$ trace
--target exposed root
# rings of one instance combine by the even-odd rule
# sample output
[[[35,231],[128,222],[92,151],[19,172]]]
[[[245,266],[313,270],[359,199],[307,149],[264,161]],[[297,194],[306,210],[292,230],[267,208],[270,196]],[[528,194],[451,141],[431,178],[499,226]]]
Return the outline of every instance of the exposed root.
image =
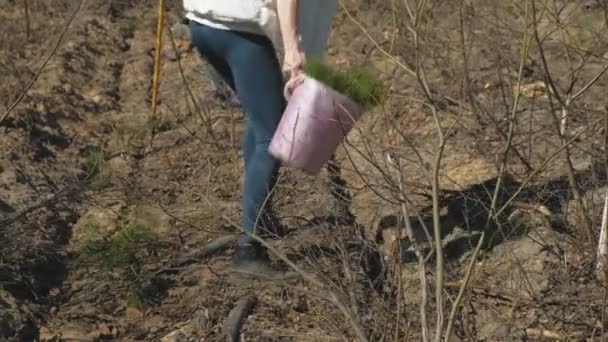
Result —
[[[191,262],[201,261],[202,260],[209,257],[222,252],[228,248],[237,238],[234,236],[222,236],[203,246],[194,250],[188,252],[178,257],[172,262],[172,267],[181,266]]]
[[[224,328],[223,333],[226,337],[226,342],[235,342],[240,341],[240,330],[243,323],[246,318],[252,311],[257,302],[257,298],[253,293],[242,298],[237,302],[236,306],[232,309],[224,323]]]

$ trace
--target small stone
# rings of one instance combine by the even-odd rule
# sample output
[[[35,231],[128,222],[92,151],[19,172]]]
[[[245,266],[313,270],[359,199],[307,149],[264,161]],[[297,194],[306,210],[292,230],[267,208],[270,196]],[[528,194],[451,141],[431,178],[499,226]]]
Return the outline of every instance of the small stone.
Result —
[[[185,326],[172,332],[161,339],[161,342],[194,342],[195,340],[190,331],[190,327],[191,326],[187,325]]]
[[[63,91],[68,94],[69,94],[73,92],[73,87],[72,85],[68,83],[64,83],[62,86]]]
[[[99,90],[98,89],[94,89],[85,94],[85,98],[97,104],[100,104],[103,100],[103,98]]]
[[[131,171],[131,167],[130,163],[124,158],[119,156],[111,159],[108,162],[109,169],[111,170],[112,175],[122,176],[123,177],[127,177]]]
[[[133,321],[140,320],[144,317],[144,313],[140,310],[136,308],[132,307],[127,307],[125,311],[125,312],[127,319],[128,320]]]
[[[35,106],[35,110],[41,113],[45,113],[48,112],[48,107],[43,103],[36,103]]]

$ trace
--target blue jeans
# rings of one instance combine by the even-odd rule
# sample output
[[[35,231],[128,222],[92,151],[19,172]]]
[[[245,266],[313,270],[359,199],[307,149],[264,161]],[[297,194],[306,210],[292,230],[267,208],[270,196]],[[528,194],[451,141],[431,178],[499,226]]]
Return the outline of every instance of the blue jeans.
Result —
[[[215,91],[220,95],[227,99],[230,95],[230,91],[222,76],[218,73],[214,67],[208,63],[203,63],[203,71],[207,77],[211,82]]]
[[[257,220],[266,221],[271,213],[271,193],[276,183],[280,162],[269,154],[268,149],[270,141],[277,127],[286,106],[286,102],[283,96],[283,79],[281,69],[273,46],[270,40],[264,36],[234,31],[216,29],[191,21],[190,26],[192,41],[194,45],[205,58],[219,73],[230,87],[238,93],[247,118],[247,124],[243,149],[245,165],[245,177],[242,200],[243,218],[243,229],[248,233],[256,234]]]

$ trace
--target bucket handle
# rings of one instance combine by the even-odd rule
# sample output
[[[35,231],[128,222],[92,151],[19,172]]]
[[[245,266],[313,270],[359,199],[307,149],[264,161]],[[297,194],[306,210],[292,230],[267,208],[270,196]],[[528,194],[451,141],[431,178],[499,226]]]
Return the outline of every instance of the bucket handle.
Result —
[[[288,102],[292,94],[292,91],[289,91],[295,89],[296,86],[304,81],[305,79],[304,75],[301,73],[296,76],[288,80],[289,81],[285,84],[283,93],[284,97]]]

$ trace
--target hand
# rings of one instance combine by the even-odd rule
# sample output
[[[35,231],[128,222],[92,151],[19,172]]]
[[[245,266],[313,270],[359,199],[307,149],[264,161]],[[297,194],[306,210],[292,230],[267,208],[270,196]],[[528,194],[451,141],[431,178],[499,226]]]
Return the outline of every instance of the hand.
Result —
[[[298,47],[293,48],[289,48],[285,50],[285,54],[284,58],[283,69],[284,72],[288,72],[290,75],[290,79],[295,78],[298,74],[302,72],[303,67],[306,61],[305,53]]]
[[[285,54],[284,57],[283,71],[290,74],[290,78],[287,84],[291,88],[295,87],[296,76],[301,73],[305,62],[305,55],[302,50],[299,43],[298,34],[297,16],[298,12],[298,2],[303,0],[281,0],[277,2],[277,9]],[[293,91],[293,89],[285,89],[289,92]]]

